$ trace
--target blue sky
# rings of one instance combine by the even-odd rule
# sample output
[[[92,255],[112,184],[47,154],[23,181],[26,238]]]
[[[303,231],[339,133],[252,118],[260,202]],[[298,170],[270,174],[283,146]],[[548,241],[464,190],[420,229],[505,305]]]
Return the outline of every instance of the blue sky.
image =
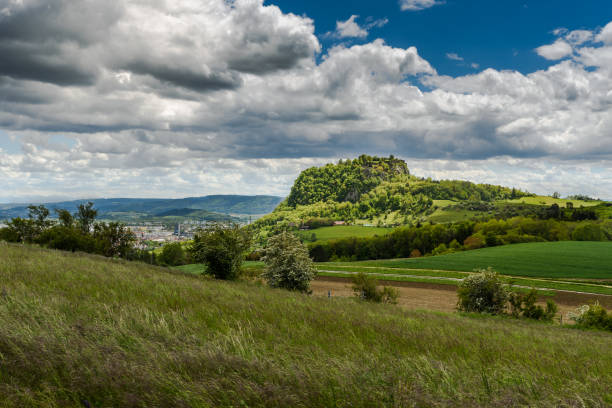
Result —
[[[449,178],[512,186],[542,194],[585,194],[612,199],[612,2],[608,0],[488,0],[391,0],[387,1],[249,0],[183,0],[179,2],[90,1],[82,0],[24,0],[0,5],[0,202],[99,197],[181,197],[214,194],[287,194],[296,176],[305,168],[363,154],[396,156],[406,160],[413,174],[440,179]]]
[[[354,43],[362,43],[377,38],[382,38],[391,46],[404,48],[416,45],[420,55],[430,62],[440,74],[456,76],[476,72],[469,64],[476,63],[481,68],[492,68],[500,70],[516,70],[527,73],[548,67],[552,63],[535,54],[534,49],[555,39],[552,31],[558,28],[573,30],[603,27],[612,19],[612,1],[538,0],[448,0],[435,6],[417,11],[401,10],[397,1],[393,0],[370,1],[366,0],[337,0],[331,1],[309,0],[278,0],[265,2],[276,4],[285,12],[307,15],[315,21],[316,32],[324,45],[328,47],[338,43],[336,39],[325,38],[324,33],[336,30],[336,21],[345,21],[353,15],[358,15],[357,23],[365,25],[368,17],[377,20],[387,18],[389,23],[380,28],[373,28],[366,39],[353,40]],[[464,58],[465,62],[449,60],[446,53],[454,53]]]

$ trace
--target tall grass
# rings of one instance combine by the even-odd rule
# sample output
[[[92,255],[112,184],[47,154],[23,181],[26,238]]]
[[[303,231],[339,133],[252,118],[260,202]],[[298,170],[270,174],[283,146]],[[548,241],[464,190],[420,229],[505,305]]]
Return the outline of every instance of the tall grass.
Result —
[[[600,407],[612,405],[612,334],[589,332],[528,322],[425,312],[409,312],[394,306],[361,303],[353,299],[319,298],[239,282],[226,283],[145,265],[26,247],[0,245],[0,406],[92,407],[335,407],[442,407],[579,406]]]

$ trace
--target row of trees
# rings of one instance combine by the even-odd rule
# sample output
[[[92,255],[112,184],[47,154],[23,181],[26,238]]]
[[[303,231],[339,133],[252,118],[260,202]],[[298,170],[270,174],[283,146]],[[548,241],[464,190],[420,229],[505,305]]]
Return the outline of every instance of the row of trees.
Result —
[[[8,242],[38,244],[49,248],[70,251],[78,251],[98,254],[109,257],[137,258],[140,254],[135,253],[133,246],[135,241],[133,233],[122,224],[115,222],[108,223],[96,221],[97,211],[93,207],[93,203],[80,204],[76,213],[72,214],[68,211],[63,209],[56,210],[57,220],[50,220],[50,211],[43,205],[28,207],[28,218],[14,218],[8,222],[7,227],[0,229],[0,239]]]
[[[368,238],[349,238],[330,241],[313,243],[309,245],[310,254],[316,262],[324,262],[332,260],[355,260],[405,258],[432,254],[436,255],[455,251],[476,249],[484,247],[517,243],[570,240],[583,241],[605,241],[612,240],[612,221],[600,222],[569,222],[552,219],[545,220],[519,217],[506,220],[493,219],[481,222],[467,221],[457,223],[415,226],[399,228],[387,235]]]

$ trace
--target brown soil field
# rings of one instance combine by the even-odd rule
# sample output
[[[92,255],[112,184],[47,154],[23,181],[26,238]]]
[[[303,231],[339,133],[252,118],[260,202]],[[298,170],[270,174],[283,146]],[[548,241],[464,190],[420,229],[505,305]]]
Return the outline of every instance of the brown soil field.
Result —
[[[399,293],[398,304],[409,309],[416,309],[449,312],[456,311],[457,298],[455,286],[432,283],[424,283],[396,281],[379,281],[379,284],[392,286],[398,289]],[[557,303],[559,310],[563,315],[563,320],[566,320],[568,312],[573,312],[579,306],[597,301],[608,310],[612,309],[612,296],[579,294],[563,292],[555,292],[555,296],[551,298]],[[350,297],[354,296],[350,279],[337,277],[319,277],[310,284],[314,295],[327,296],[330,291],[332,296]],[[539,298],[539,303],[543,304],[551,297],[544,296]]]

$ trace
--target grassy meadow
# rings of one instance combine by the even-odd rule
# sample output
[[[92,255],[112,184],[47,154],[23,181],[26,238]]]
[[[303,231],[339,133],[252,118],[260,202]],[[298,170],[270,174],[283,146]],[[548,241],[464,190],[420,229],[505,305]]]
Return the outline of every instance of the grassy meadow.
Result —
[[[520,406],[544,407],[573,406],[600,407],[612,405],[612,334],[584,331],[547,324],[499,318],[427,312],[410,312],[396,306],[369,304],[352,299],[314,297],[268,288],[244,282],[219,282],[173,270],[79,254],[0,244],[0,407],[269,407],[497,407]]]
[[[612,242],[595,242],[561,241],[559,242],[549,242],[517,244],[466,251],[436,256],[416,258],[334,263],[320,264],[332,267],[338,266],[398,268],[428,270],[461,271],[469,272],[479,268],[491,267],[501,274],[517,276],[544,278],[587,279],[612,280]]]
[[[386,235],[392,231],[392,228],[370,227],[355,225],[348,226],[346,225],[323,227],[311,230],[299,231],[298,230],[297,235],[308,242],[334,240],[335,239],[350,238],[354,237],[359,238],[364,237],[368,238],[377,235],[381,236]],[[313,234],[317,237],[314,241],[311,239]]]

